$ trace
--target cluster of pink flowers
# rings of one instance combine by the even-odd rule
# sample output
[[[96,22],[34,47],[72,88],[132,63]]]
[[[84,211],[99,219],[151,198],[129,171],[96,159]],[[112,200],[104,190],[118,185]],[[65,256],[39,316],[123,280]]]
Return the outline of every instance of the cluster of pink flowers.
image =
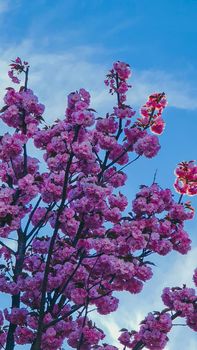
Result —
[[[115,62],[107,77],[106,84],[110,86],[110,92],[117,94],[117,105],[113,108],[113,112],[105,117],[96,117],[94,111],[90,106],[90,94],[84,89],[68,94],[68,102],[64,120],[58,120],[51,126],[40,127],[44,108],[32,91],[27,86],[28,68],[26,63],[17,58],[12,65],[13,77],[16,72],[25,74],[25,86],[16,91],[13,87],[8,89],[4,99],[5,105],[1,111],[1,118],[9,127],[16,128],[12,134],[6,134],[0,138],[0,178],[2,182],[0,189],[0,236],[17,239],[17,246],[14,250],[2,242],[0,253],[7,265],[2,265],[0,276],[0,291],[12,295],[12,306],[10,311],[8,307],[0,317],[0,343],[31,344],[31,350],[57,350],[62,346],[65,338],[71,347],[80,350],[117,350],[113,346],[105,344],[100,345],[106,335],[91,320],[89,311],[94,307],[100,315],[105,315],[117,310],[119,301],[113,294],[117,291],[127,291],[135,295],[141,291],[145,282],[151,279],[153,272],[146,259],[152,252],[164,256],[174,249],[184,255],[190,250],[191,241],[188,234],[184,229],[184,221],[193,218],[194,212],[189,204],[177,203],[169,189],[162,189],[154,182],[150,187],[142,185],[131,205],[119,188],[125,184],[127,177],[121,166],[129,165],[131,152],[135,152],[137,156],[154,157],[160,149],[158,137],[148,133],[148,128],[160,135],[161,114],[166,104],[165,94],[153,94],[142,109],[143,123],[131,121],[135,113],[130,106],[125,105],[127,91],[130,86],[127,81],[131,73],[129,66],[122,62]],[[151,349],[163,349],[167,341],[167,334],[172,326],[168,314],[150,314],[142,324],[139,333],[125,334],[121,336],[121,343],[129,347],[140,340]],[[31,138],[35,147],[42,150],[46,170],[39,169],[39,160],[28,155],[27,143]],[[196,168],[193,163],[187,183],[191,190],[196,175]],[[188,324],[192,324],[194,316],[191,312],[188,316]],[[129,206],[129,214],[125,213]]]
[[[145,247],[154,251],[161,255],[165,255],[173,249],[178,251],[182,254],[186,254],[190,249],[191,241],[187,233],[183,228],[184,222],[186,220],[192,219],[194,214],[193,210],[189,210],[181,204],[177,204],[173,199],[170,189],[161,190],[157,184],[153,184],[151,187],[143,186],[140,192],[136,194],[136,198],[133,202],[133,210],[136,214],[138,223],[141,223],[142,234],[140,235],[138,230],[138,246],[141,239],[141,244]],[[165,213],[164,217],[160,217],[162,212]],[[133,226],[134,221],[130,222]],[[145,246],[144,239],[147,245]],[[159,216],[155,215],[159,213]]]
[[[110,91],[108,91],[112,94],[117,93],[119,97],[118,100],[118,107],[122,107],[121,106],[126,100],[126,94],[131,85],[128,84],[127,81],[131,75],[131,71],[129,65],[123,62],[118,61],[113,64],[113,67],[109,72],[105,81],[106,86],[110,86]]]
[[[13,324],[24,325],[26,322],[26,320],[28,312],[26,309],[22,308],[12,308],[10,315],[7,309],[4,310],[4,312],[5,318]]]
[[[165,123],[163,119],[162,118],[163,109],[166,107],[167,103],[166,97],[164,93],[156,93],[149,96],[148,100],[144,106],[143,105],[140,111],[141,117],[142,118],[138,118],[138,125],[139,125],[144,128],[150,127],[150,129],[153,133],[157,134],[161,134],[163,131],[165,127]]]
[[[25,68],[26,70],[28,66],[28,62],[24,61],[22,63],[22,61],[18,56],[10,65],[11,69],[12,70],[8,71],[8,75],[11,79],[13,83],[19,84],[20,82],[19,78],[15,75],[18,74],[19,74],[25,71]]]
[[[44,111],[44,105],[38,102],[38,98],[36,97],[31,89],[26,89],[26,90],[22,87],[18,92],[13,88],[9,88],[4,98],[5,105],[3,109],[3,113],[1,115],[1,119],[9,126],[21,130],[22,133],[27,135],[27,137],[31,137],[34,134],[41,119],[41,117]],[[27,143],[27,138],[23,140]]]
[[[167,308],[160,312],[149,313],[147,317],[141,322],[140,328],[138,332],[134,331],[129,331],[126,329],[121,329],[121,334],[119,338],[120,343],[129,348],[135,350],[141,349],[145,346],[148,350],[160,350],[164,349],[169,339],[167,335],[170,331],[173,325],[172,321],[178,318],[185,318],[188,326],[195,331],[197,331],[197,297],[195,289],[191,288],[187,288],[185,284],[182,288],[178,287],[172,288],[164,288],[162,295],[162,299],[164,303]],[[194,273],[193,279],[196,287],[197,287],[197,268]]]
[[[197,166],[194,161],[186,161],[178,164],[178,166],[175,171],[176,179],[174,186],[178,193],[185,194],[190,195],[188,196],[196,195],[197,193]]]
[[[189,327],[195,331],[197,331],[197,295],[195,289],[191,288],[188,288],[184,285],[182,288],[178,287],[171,288],[166,288],[163,290],[162,299],[164,303],[171,311],[175,311],[179,317],[184,317],[186,318],[186,322]],[[196,282],[195,277],[194,280]],[[196,287],[197,285],[196,283],[195,283]],[[196,272],[195,275],[193,276],[196,276]]]
[[[156,349],[160,350],[164,349],[166,345],[168,340],[167,333],[171,330],[172,324],[171,318],[170,314],[166,313],[149,313],[147,317],[142,321],[139,332],[131,331],[124,330],[119,338],[120,343],[131,349],[139,348],[136,346],[139,344],[146,346],[146,348],[152,350],[156,350]]]
[[[20,226],[21,221],[28,212],[28,209],[23,206],[22,203],[18,204],[14,203],[15,202],[15,198],[17,195],[16,189],[8,188],[1,187],[0,190],[0,236],[6,238],[12,232],[18,229]]]

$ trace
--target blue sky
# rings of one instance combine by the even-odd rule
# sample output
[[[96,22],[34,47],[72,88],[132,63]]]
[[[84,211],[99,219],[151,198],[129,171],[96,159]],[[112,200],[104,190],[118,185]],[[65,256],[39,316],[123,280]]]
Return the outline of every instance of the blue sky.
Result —
[[[191,0],[107,0],[55,0],[36,0],[32,1],[24,0],[0,0],[0,96],[2,97],[8,82],[6,71],[9,60],[19,56],[29,61],[31,66],[30,84],[46,105],[45,119],[50,122],[58,117],[63,117],[66,100],[66,94],[81,87],[87,88],[92,93],[92,107],[96,109],[100,115],[112,109],[114,100],[107,93],[103,83],[104,75],[115,60],[124,60],[132,66],[133,74],[131,82],[133,86],[128,102],[138,110],[139,106],[145,102],[148,95],[157,91],[165,91],[169,101],[168,107],[165,111],[166,129],[160,139],[162,148],[158,156],[152,160],[141,160],[128,170],[129,180],[125,191],[131,201],[140,183],[150,184],[156,168],[158,171],[158,181],[162,186],[171,187],[174,180],[173,172],[177,163],[183,160],[196,159],[197,140],[196,136],[197,124],[197,71],[196,62],[197,46],[196,42],[197,32],[197,0]],[[147,312],[160,307],[159,298],[163,286],[186,282],[191,279],[192,269],[196,265],[197,247],[197,219],[187,225],[193,240],[193,250],[187,257],[173,254],[167,258],[157,259],[157,266],[153,280],[146,286],[144,292],[136,297],[125,294],[121,299],[120,312],[107,317],[102,322],[107,330],[109,341],[114,341],[119,328],[126,326],[134,328]],[[174,327],[167,350],[178,348],[197,349],[197,341],[193,332],[184,328]],[[197,206],[197,200],[192,198],[192,202]]]

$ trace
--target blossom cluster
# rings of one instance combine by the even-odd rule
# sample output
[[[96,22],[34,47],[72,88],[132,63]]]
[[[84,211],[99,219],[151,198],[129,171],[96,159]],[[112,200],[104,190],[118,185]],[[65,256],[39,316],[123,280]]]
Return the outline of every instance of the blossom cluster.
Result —
[[[164,349],[169,339],[167,334],[169,333],[173,325],[173,321],[177,318],[186,318],[186,323],[192,330],[197,331],[197,295],[195,289],[191,288],[187,288],[185,284],[181,289],[180,287],[166,288],[163,290],[162,297],[163,302],[167,308],[160,312],[149,313],[145,319],[141,323],[140,328],[138,332],[134,331],[129,331],[126,329],[121,329],[121,334],[119,338],[120,343],[129,348],[135,350],[145,347],[150,350],[160,350]],[[195,286],[197,287],[197,270],[196,268],[193,278]]]
[[[146,348],[152,350],[156,350],[156,349],[160,350],[164,349],[167,343],[168,339],[167,334],[172,328],[172,324],[171,317],[169,313],[149,313],[145,319],[141,323],[139,332],[124,330],[121,334],[119,338],[120,343],[127,347],[131,349],[136,349],[138,344],[146,346]]]
[[[111,94],[116,93],[118,94],[118,107],[122,107],[121,106],[126,100],[126,94],[131,85],[127,83],[127,81],[131,75],[131,70],[129,65],[123,62],[118,61],[113,64],[113,67],[109,72],[105,81],[105,85],[110,87],[109,93],[110,92]]]
[[[187,288],[186,286],[181,287],[183,288],[178,287],[170,288],[166,288],[163,290],[162,299],[165,305],[171,309],[169,310],[175,311],[179,316],[180,317],[184,317],[186,318],[186,322],[189,327],[195,331],[197,331],[197,295],[195,289],[191,288]]]
[[[185,194],[189,195],[189,196],[197,194],[197,167],[194,161],[186,161],[178,164],[178,166],[175,171],[176,179],[174,186],[178,193]]]
[[[38,102],[38,99],[30,88],[25,90],[23,87],[18,91],[13,88],[9,88],[4,98],[5,105],[3,109],[3,113],[1,114],[1,118],[9,127],[13,127],[30,137],[34,134],[37,129],[38,124],[40,123],[41,117],[44,111],[44,105]],[[27,143],[27,138],[22,141]]]
[[[160,135],[163,131],[165,127],[165,123],[163,119],[162,118],[163,109],[166,107],[167,103],[165,93],[155,93],[150,96],[149,96],[148,100],[145,105],[143,105],[140,111],[141,117],[142,118],[138,118],[138,123],[141,127],[146,128],[150,126],[150,130],[154,133]]]
[[[23,72],[28,68],[28,62],[24,61],[21,60],[20,57],[17,57],[10,65],[11,68],[9,72],[8,70],[8,75],[11,79],[13,83],[18,84],[20,83],[20,81],[16,74],[18,74],[18,75]]]

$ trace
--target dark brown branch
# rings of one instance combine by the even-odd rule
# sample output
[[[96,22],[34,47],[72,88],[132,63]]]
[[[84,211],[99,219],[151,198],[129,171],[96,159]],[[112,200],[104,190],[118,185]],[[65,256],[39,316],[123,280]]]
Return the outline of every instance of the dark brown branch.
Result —
[[[24,257],[25,259],[26,241],[26,235],[22,230],[20,227],[17,231],[18,235],[18,246],[16,254],[16,259],[13,278],[14,282],[17,282],[17,280],[22,271],[23,267]],[[10,322],[7,337],[5,350],[13,350],[15,346],[14,335],[17,325]],[[20,306],[20,293],[17,294],[12,296],[12,301],[11,308],[19,308]],[[26,176],[27,174],[27,151],[26,144],[24,144],[23,148],[24,152],[23,156],[24,158],[24,162],[23,175]],[[26,92],[27,88],[29,68],[29,67],[27,67],[25,73],[25,84],[24,89]],[[24,110],[23,113],[23,131],[26,135],[25,111]],[[16,203],[20,195],[20,191],[16,189],[16,194],[12,204]]]
[[[29,216],[29,217],[28,221],[24,230],[24,234],[25,232],[26,234],[29,227],[31,220],[34,214],[40,203],[42,199],[40,196],[35,206],[31,212]]]
[[[17,282],[18,277],[21,273],[22,271],[25,254],[25,249],[26,239],[21,229],[19,229],[18,232],[18,247],[16,255],[16,261],[14,271],[14,276],[13,278],[14,282]],[[15,324],[10,323],[8,331],[6,345],[5,349],[8,350],[13,350],[15,345],[14,336],[14,335],[17,325]],[[20,293],[17,294],[12,296],[12,303],[11,308],[19,308],[20,306]]]

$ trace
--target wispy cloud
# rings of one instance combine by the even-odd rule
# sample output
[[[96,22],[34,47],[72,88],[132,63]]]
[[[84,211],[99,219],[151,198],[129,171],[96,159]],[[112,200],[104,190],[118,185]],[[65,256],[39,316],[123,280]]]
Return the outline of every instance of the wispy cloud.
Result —
[[[131,100],[134,104],[143,103],[144,99],[144,96],[148,96],[154,92],[165,92],[167,95],[169,106],[178,108],[183,109],[187,109],[192,110],[197,109],[197,86],[192,83],[185,78],[181,78],[172,73],[156,70],[150,70],[136,71],[136,73],[134,69],[133,84],[133,90],[130,95]]]
[[[0,59],[0,71],[2,72],[0,80],[0,97],[2,98],[6,86],[11,84],[6,74],[9,60],[19,56],[29,61],[31,66],[29,82],[30,86],[39,94],[40,100],[46,104],[46,111],[47,117],[51,120],[64,115],[67,94],[80,88],[83,87],[90,91],[93,96],[100,95],[103,89],[103,78],[107,69],[103,64],[96,63],[92,63],[91,57],[95,54],[97,54],[97,49],[86,46],[76,47],[71,51],[67,51],[61,54],[45,53],[41,54],[33,51],[32,45],[32,41],[24,41],[21,45],[7,49],[6,51],[2,52]],[[99,101],[96,104],[96,108],[105,101]],[[93,105],[95,106],[94,100]]]
[[[90,91],[92,98],[92,106],[101,114],[111,109],[115,99],[109,96],[103,82],[104,76],[109,68],[106,64],[95,62],[94,57],[100,49],[87,46],[75,47],[62,53],[37,53],[33,48],[33,42],[27,40],[15,47],[8,48],[1,53],[0,64],[1,75],[0,82],[0,94],[2,98],[4,88],[9,83],[6,73],[9,60],[14,58],[18,55],[29,61],[31,65],[30,84],[39,95],[41,100],[46,104],[46,114],[49,121],[63,116],[66,103],[66,96],[69,92],[83,87]],[[133,88],[129,94],[128,102],[135,107],[138,107],[145,102],[147,96],[156,91],[164,91],[168,94],[169,106],[184,109],[197,109],[197,99],[196,97],[197,91],[193,85],[188,82],[179,80],[172,74],[160,71],[148,70],[134,70],[132,81]]]

